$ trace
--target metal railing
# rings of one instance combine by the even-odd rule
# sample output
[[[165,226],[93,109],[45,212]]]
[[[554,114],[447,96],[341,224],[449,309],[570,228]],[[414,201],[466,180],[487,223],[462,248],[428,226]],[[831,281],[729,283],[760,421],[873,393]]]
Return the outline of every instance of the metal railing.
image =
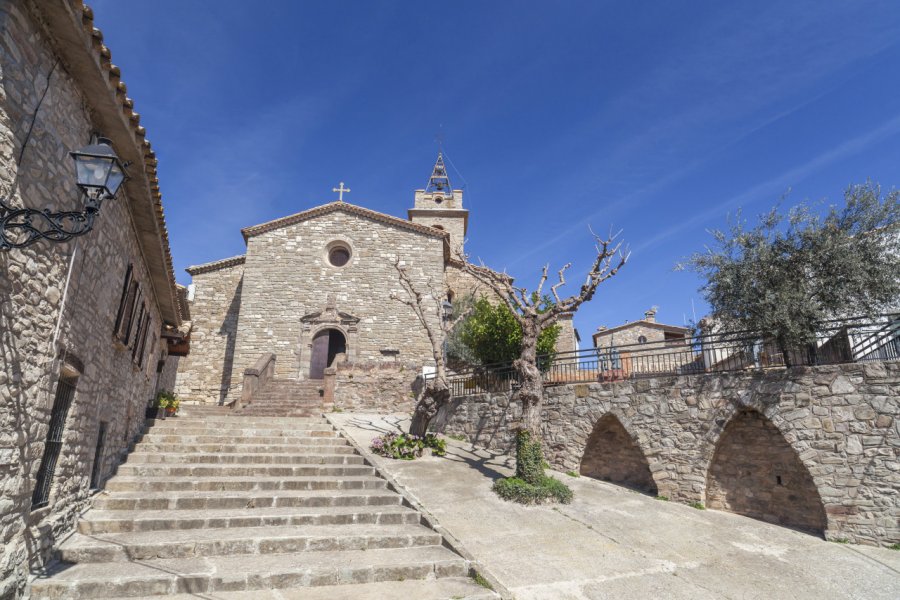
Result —
[[[751,332],[710,333],[677,340],[668,339],[637,344],[617,345],[607,342],[599,347],[539,357],[545,385],[584,382],[614,382],[646,377],[698,374],[807,365],[820,365],[900,359],[900,314],[891,314],[872,319],[862,317],[824,323],[817,334],[815,342],[801,348],[790,348],[785,351],[771,337]],[[510,391],[519,379],[511,363],[497,363],[450,374],[449,382],[453,396],[464,396],[485,393]]]

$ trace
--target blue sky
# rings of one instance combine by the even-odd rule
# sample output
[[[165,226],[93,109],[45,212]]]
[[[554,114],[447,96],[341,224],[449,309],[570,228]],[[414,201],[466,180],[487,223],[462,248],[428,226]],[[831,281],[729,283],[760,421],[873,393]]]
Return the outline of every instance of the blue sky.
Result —
[[[437,151],[435,136],[441,131],[454,187],[464,187],[470,215],[468,253],[532,286],[545,262],[555,268],[573,261],[568,280],[579,283],[594,253],[588,224],[600,233],[619,228],[632,250],[631,262],[575,318],[585,343],[596,327],[637,319],[654,304],[662,321],[678,324],[706,310],[694,274],[673,271],[673,264],[709,241],[708,228],[720,226],[739,207],[749,216],[764,212],[790,190],[787,204],[804,200],[839,202],[847,185],[871,178],[889,189],[900,184],[900,9],[897,1],[731,2],[365,2],[101,0],[91,4],[160,160],[160,180],[179,282],[190,282],[183,268],[244,252],[239,229],[331,201],[339,180],[351,187],[350,202],[402,217],[427,179]]]

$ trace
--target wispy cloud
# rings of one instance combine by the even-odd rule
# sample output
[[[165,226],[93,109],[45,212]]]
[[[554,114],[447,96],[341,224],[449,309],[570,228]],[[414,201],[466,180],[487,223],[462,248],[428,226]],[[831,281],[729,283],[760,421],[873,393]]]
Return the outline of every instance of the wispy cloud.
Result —
[[[818,171],[840,160],[861,152],[868,147],[900,132],[900,114],[866,133],[848,140],[838,146],[815,157],[806,162],[791,169],[774,178],[758,184],[736,195],[708,210],[702,212],[665,230],[646,240],[634,248],[635,254],[649,249],[680,233],[693,228],[714,218],[723,216],[729,211],[762,198],[770,198]]]

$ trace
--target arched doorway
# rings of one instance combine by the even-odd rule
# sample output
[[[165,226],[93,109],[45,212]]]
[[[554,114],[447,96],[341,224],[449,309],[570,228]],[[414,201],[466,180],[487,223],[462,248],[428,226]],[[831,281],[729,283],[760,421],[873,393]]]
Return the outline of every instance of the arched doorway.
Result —
[[[333,364],[336,356],[347,351],[346,339],[342,332],[336,329],[329,328],[321,330],[314,335],[312,342],[312,348],[310,362],[309,379],[323,379],[325,369]]]
[[[658,493],[646,457],[616,416],[608,413],[596,423],[587,443],[580,467],[580,474],[586,476],[622,485],[654,495]]]
[[[725,428],[718,442],[707,476],[706,505],[710,508],[732,512],[769,522],[822,535],[826,527],[826,518],[821,499],[812,477],[795,452],[778,430],[764,415],[754,410],[743,410],[736,414]]]

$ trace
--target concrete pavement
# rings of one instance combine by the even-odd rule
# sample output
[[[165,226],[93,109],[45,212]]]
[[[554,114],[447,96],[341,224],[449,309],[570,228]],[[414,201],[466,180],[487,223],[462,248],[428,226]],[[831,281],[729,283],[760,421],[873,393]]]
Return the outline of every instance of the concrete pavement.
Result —
[[[801,599],[850,598],[864,600],[900,598],[900,551],[835,543],[737,515],[666,502],[603,482],[551,472],[572,487],[576,497],[571,505],[526,507],[499,500],[490,490],[493,479],[512,474],[512,458],[448,439],[448,454],[445,458],[427,457],[412,461],[397,461],[372,455],[367,449],[372,439],[384,431],[404,429],[409,424],[405,417],[333,413],[327,417],[368,454],[367,458],[400,486],[477,560],[508,596],[521,600],[575,600],[672,598],[677,599]]]

